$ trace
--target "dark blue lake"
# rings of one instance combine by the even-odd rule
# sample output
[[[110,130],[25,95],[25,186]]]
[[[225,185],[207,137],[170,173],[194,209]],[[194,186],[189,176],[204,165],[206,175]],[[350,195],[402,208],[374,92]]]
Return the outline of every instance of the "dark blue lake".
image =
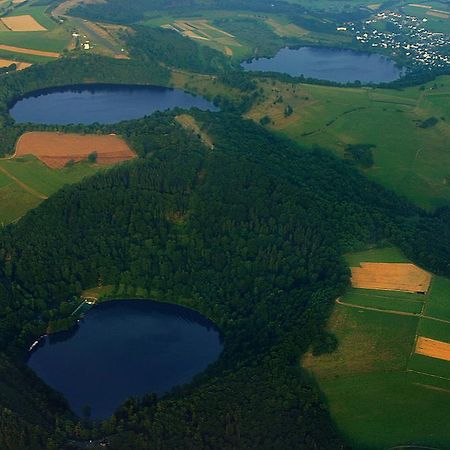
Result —
[[[261,58],[242,63],[244,70],[286,73],[292,76],[303,76],[312,78],[345,83],[358,80],[364,83],[373,83],[388,82],[398,79],[404,73],[404,69],[397,66],[395,62],[382,55],[358,51],[319,47],[303,47],[296,49],[282,48],[273,58]]]
[[[10,110],[11,116],[19,123],[60,124],[91,124],[95,122],[110,124],[125,120],[137,119],[157,111],[162,111],[176,107],[188,109],[194,107],[204,110],[218,111],[212,102],[178,89],[152,86],[91,84],[46,89],[33,92],[18,100]]]
[[[75,413],[82,416],[84,407],[91,406],[92,418],[105,418],[111,415],[120,404],[130,396],[141,396],[147,393],[163,394],[175,386],[187,383],[197,374],[204,370],[219,357],[223,347],[219,331],[210,321],[194,311],[179,306],[158,303],[148,300],[122,300],[103,303],[95,306],[88,312],[75,330],[59,333],[45,338],[30,355],[28,365],[49,385],[64,395]]]

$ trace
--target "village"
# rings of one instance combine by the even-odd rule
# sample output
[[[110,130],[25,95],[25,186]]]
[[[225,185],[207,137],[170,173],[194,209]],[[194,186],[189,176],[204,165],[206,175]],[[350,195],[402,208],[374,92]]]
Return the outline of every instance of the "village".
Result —
[[[426,23],[428,19],[387,10],[381,12],[362,22],[349,22],[337,29],[341,31],[350,31],[359,43],[368,47],[390,50],[393,56],[403,56],[409,59],[415,65],[423,65],[435,68],[444,67],[450,64],[450,35],[440,32],[434,32],[426,29]]]

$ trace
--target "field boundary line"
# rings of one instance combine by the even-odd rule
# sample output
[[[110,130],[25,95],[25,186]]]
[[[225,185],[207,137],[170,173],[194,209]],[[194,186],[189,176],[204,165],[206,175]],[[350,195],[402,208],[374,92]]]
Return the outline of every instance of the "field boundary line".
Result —
[[[420,314],[411,313],[402,311],[392,310],[381,309],[373,307],[369,307],[355,304],[344,302],[339,298],[335,300],[337,304],[349,307],[366,310],[391,314],[416,317],[421,317]]]
[[[48,197],[32,188],[13,175],[7,170],[4,167],[0,166],[0,171],[4,173],[5,175],[11,179],[18,185],[23,189],[34,196],[42,200],[44,200],[48,199]]]
[[[340,305],[354,308],[366,310],[391,314],[415,317],[422,319],[432,320],[444,323],[450,324],[450,320],[442,319],[430,316],[423,315],[421,312],[417,314],[408,312],[393,310],[389,310],[366,306],[360,305],[344,302],[338,298],[335,302]]]
[[[411,372],[416,373],[418,374],[427,376],[444,380],[450,381],[450,378],[440,376],[424,372],[413,370],[415,369],[407,369],[407,372]]]

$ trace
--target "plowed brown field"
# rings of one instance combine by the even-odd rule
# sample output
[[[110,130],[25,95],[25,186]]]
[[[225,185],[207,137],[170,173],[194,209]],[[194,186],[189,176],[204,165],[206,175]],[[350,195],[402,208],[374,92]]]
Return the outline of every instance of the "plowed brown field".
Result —
[[[434,358],[450,361],[450,344],[445,342],[439,341],[424,337],[419,336],[417,340],[416,346],[415,353]]]
[[[352,278],[351,276],[352,286],[357,288],[396,291],[400,291],[416,293],[427,293],[431,280],[431,274],[410,263],[361,263],[361,267],[357,267],[351,268]]]
[[[26,132],[17,140],[15,157],[29,155],[33,155],[40,159],[43,163],[52,168],[61,168],[65,166],[68,161],[72,160],[76,162],[86,160],[89,154],[95,151],[97,154],[97,163],[105,165],[113,164],[134,158],[136,155],[128,146],[125,141],[116,135],[88,135],[72,134],[53,132]]]

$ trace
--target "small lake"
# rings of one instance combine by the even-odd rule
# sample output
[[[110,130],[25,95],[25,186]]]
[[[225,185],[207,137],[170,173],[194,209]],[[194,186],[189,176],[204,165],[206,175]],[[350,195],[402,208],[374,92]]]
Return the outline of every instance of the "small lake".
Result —
[[[50,386],[64,395],[73,411],[81,417],[86,406],[91,407],[91,417],[99,419],[109,417],[119,405],[130,396],[142,396],[147,393],[163,394],[175,386],[187,383],[197,374],[204,370],[219,357],[223,347],[220,334],[214,324],[196,312],[179,306],[159,303],[148,300],[120,300],[102,303],[93,307],[74,330],[45,337],[30,355],[28,365]]]
[[[378,54],[341,49],[318,47],[302,47],[297,49],[283,48],[272,58],[261,58],[242,63],[242,67],[247,70],[285,73],[292,76],[300,76],[344,83],[358,80],[364,83],[376,83],[393,81],[401,77],[405,70],[397,66],[395,62],[384,56]]]
[[[19,123],[56,124],[62,125],[73,124],[91,124],[96,122],[104,124],[116,123],[125,120],[137,119],[157,111],[162,111],[178,107],[186,109],[194,107],[204,110],[218,111],[218,109],[213,103],[201,97],[195,96],[182,90],[155,86],[121,85],[90,84],[46,89],[32,92],[17,101],[10,109],[11,116]]]

